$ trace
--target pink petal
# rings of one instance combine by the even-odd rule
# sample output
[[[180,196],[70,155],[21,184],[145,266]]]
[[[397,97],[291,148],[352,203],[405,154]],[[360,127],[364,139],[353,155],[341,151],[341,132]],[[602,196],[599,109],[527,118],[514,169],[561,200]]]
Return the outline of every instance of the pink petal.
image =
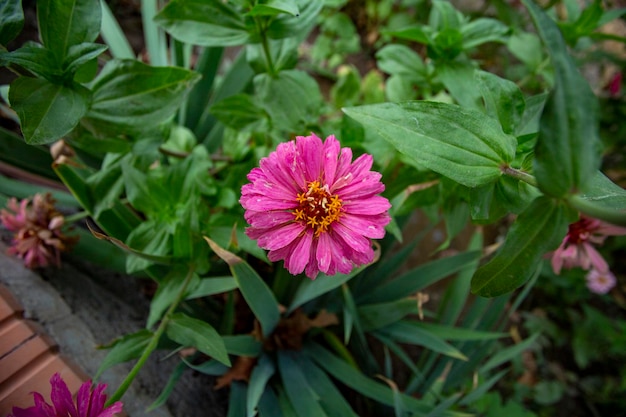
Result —
[[[306,267],[305,272],[306,276],[314,281],[319,273],[318,264],[316,258],[317,249],[319,244],[319,239],[313,239],[312,246],[311,245],[309,260]]]
[[[385,190],[384,184],[380,182],[381,174],[374,172],[370,172],[359,179],[355,179],[345,186],[340,188],[336,188],[334,192],[339,195],[341,199],[349,199],[366,198],[382,192]]]
[[[331,225],[332,232],[342,239],[345,244],[346,245],[342,245],[342,248],[347,249],[351,249],[357,252],[361,252],[363,253],[371,250],[371,244],[369,240],[361,235],[346,227],[340,222],[336,222]]]
[[[313,236],[313,231],[308,227],[306,231],[302,236],[298,238],[296,243],[288,259],[287,263],[289,272],[294,275],[297,275],[303,272],[310,259]]]
[[[295,198],[292,200],[280,200],[260,194],[253,194],[242,198],[240,201],[245,210],[263,211],[274,210],[283,210],[294,209],[299,206]]]
[[[342,206],[346,213],[354,214],[375,215],[386,212],[391,206],[391,205],[387,199],[381,196],[374,196],[364,199],[347,200],[343,201],[343,206]]]
[[[342,148],[340,152],[335,175],[335,178],[331,187],[331,191],[337,187],[346,185],[350,178],[354,177],[350,172],[351,163],[352,159],[352,152],[350,148]]]
[[[281,248],[291,243],[305,230],[305,226],[299,222],[292,223],[269,230],[263,235],[258,238],[258,245],[264,249],[273,250]]]
[[[327,137],[324,143],[323,154],[323,178],[324,184],[332,185],[334,183],[335,175],[337,169],[339,152],[340,152],[340,144],[333,135]]]
[[[585,264],[581,266],[585,269],[589,269],[590,265],[594,269],[601,273],[605,273],[609,271],[608,265],[602,256],[592,245],[583,242],[581,252],[584,252]]]
[[[58,373],[55,373],[50,380],[51,386],[51,399],[57,413],[58,414],[64,416],[79,417],[79,416],[73,401],[72,395],[67,386]]]
[[[322,154],[323,144],[320,138],[313,134],[305,137],[301,136],[296,137],[296,145],[298,153],[302,156],[305,170],[305,177],[309,182],[320,179],[322,170]]]
[[[355,233],[358,233],[368,238],[379,239],[383,238],[385,234],[385,227],[389,222],[392,219],[385,213],[379,216],[356,216],[345,212],[340,218],[339,222],[351,230]]]
[[[293,213],[289,211],[268,211],[264,212],[250,211],[246,211],[244,217],[251,226],[261,228],[272,228],[293,221],[295,217]]]

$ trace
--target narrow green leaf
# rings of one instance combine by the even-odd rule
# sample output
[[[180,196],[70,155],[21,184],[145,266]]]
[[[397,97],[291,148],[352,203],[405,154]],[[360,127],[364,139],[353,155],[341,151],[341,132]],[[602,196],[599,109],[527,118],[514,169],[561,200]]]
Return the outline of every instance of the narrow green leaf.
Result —
[[[461,253],[456,255],[432,261],[415,268],[365,294],[357,300],[359,304],[366,303],[376,303],[387,302],[401,299],[413,294],[429,285],[442,279],[464,268],[472,265],[480,256],[480,251],[470,251]]]
[[[280,319],[280,313],[278,307],[278,303],[267,285],[252,267],[248,263],[242,262],[231,266],[231,270],[234,277],[243,296],[259,321],[264,335],[266,337],[273,332]]]
[[[135,55],[124,33],[120,27],[114,15],[105,1],[100,1],[102,17],[101,34],[102,38],[107,44],[114,58],[121,59],[134,59]]]
[[[416,324],[416,326],[421,328],[442,339],[454,341],[472,341],[489,340],[507,337],[509,337],[509,333],[504,333],[485,331],[476,330],[459,327],[449,326],[432,323],[421,322]]]
[[[600,165],[597,100],[588,83],[580,73],[568,52],[558,27],[533,1],[523,0],[550,55],[555,71],[555,84],[542,115],[539,135],[535,149],[534,172],[540,188],[547,194],[557,197],[586,190],[589,181]]]
[[[248,29],[241,15],[227,3],[219,1],[187,0],[172,0],[156,16],[154,20],[171,35],[182,42],[203,46],[233,46],[245,44],[249,39]]]
[[[362,305],[358,309],[359,316],[365,331],[369,331],[384,327],[396,322],[408,315],[418,313],[417,300],[413,298],[405,298],[397,301],[383,303]]]
[[[287,313],[294,311],[298,307],[309,301],[337,288],[349,280],[363,270],[363,268],[358,268],[347,274],[336,274],[335,276],[329,277],[321,274],[314,280],[302,280],[293,298]]]
[[[472,293],[486,297],[494,297],[512,291],[527,281],[534,272],[543,255],[548,251],[556,248],[566,234],[568,225],[572,222],[575,215],[570,208],[559,202],[546,197],[539,197],[520,215],[509,231],[505,242],[494,258],[477,270],[472,280]]]
[[[93,97],[91,107],[83,123],[98,131],[109,132],[122,132],[127,135],[130,133],[144,131],[147,126],[157,126],[172,117],[183,101],[194,83],[198,81],[201,76],[191,71],[174,67],[153,67],[134,60],[112,60],[106,65],[92,85]]]
[[[157,25],[154,21],[154,18],[157,13],[158,5],[158,0],[141,0],[141,14],[144,37],[151,65],[156,66],[166,66],[168,63],[167,55],[168,51],[168,47],[165,34]]]
[[[230,388],[229,399],[228,412],[226,417],[245,417],[246,413],[246,405],[247,389],[247,385],[240,381],[232,381]]]
[[[480,112],[448,104],[432,102],[406,102],[397,104],[387,103],[343,109],[346,114],[363,124],[367,128],[372,129],[389,142],[408,158],[417,163],[469,187],[475,187],[496,180],[501,174],[500,167],[509,163],[515,155],[516,139],[504,133],[498,122]]]
[[[491,377],[486,381],[482,383],[471,391],[465,396],[462,399],[459,404],[462,405],[470,405],[484,396],[488,392],[492,389],[492,388],[503,376],[509,372],[509,370],[504,370],[499,372]]]
[[[12,165],[26,170],[32,173],[46,178],[58,180],[58,178],[51,167],[53,161],[48,150],[45,147],[29,145],[25,143],[22,137],[0,126],[0,160]]]
[[[199,283],[189,290],[188,294],[186,295],[186,299],[192,299],[210,296],[212,295],[224,293],[233,290],[237,288],[237,283],[233,277],[211,277],[207,278],[201,279]]]
[[[149,412],[157,408],[166,403],[177,383],[179,381],[187,367],[185,363],[181,361],[177,364],[169,378],[165,386],[159,395],[152,404],[148,407],[147,411]]]
[[[408,343],[422,346],[435,352],[461,360],[468,360],[468,358],[461,352],[442,338],[426,329],[421,326],[422,323],[410,321],[397,322],[377,331],[396,341],[402,343]]]
[[[207,355],[228,366],[232,366],[231,365],[228,355],[221,337],[213,327],[206,322],[192,318],[182,313],[176,313],[170,317],[166,329],[166,333],[169,338],[184,346],[190,347],[194,347]]]
[[[75,127],[87,111],[90,93],[85,87],[75,84],[70,87],[50,83],[48,80],[25,77],[18,77],[11,85],[9,96],[11,104],[20,119],[21,128],[25,141],[30,144],[41,144],[53,142],[67,134]]]
[[[536,333],[522,342],[498,351],[483,365],[480,367],[479,372],[485,374],[494,368],[515,358],[518,358],[522,353],[533,345],[540,334]]]
[[[297,362],[295,357],[299,354],[292,351],[282,350],[278,352],[278,368],[283,382],[283,386],[292,405],[299,417],[326,417],[327,415],[321,406],[319,397],[309,383],[307,378]]]
[[[24,16],[22,8],[22,0],[3,0],[0,4],[0,16],[2,16],[0,23],[0,45],[5,46],[11,41],[17,37],[23,28],[24,20]]]
[[[246,408],[246,417],[254,417],[256,408],[258,406],[262,396],[266,390],[266,387],[269,380],[275,373],[275,367],[273,362],[268,355],[262,355],[252,371],[248,385]]]
[[[232,335],[230,336],[222,336],[226,349],[229,354],[238,356],[257,357],[262,353],[262,343],[256,339],[251,335]]]
[[[160,282],[156,292],[150,303],[150,310],[146,325],[147,328],[152,328],[161,318],[163,314],[178,297],[181,289],[185,282],[182,278],[185,272],[177,271],[172,271],[168,276],[164,277]],[[192,287],[198,282],[198,277],[195,273],[189,286]]]
[[[101,8],[98,1],[90,0],[69,0],[65,1],[47,0],[39,0],[37,4],[37,14],[40,34],[43,44],[57,56],[57,62],[62,62],[66,56],[71,46],[86,42],[94,42],[99,34],[101,18]]]
[[[113,343],[111,349],[101,363],[94,377],[96,381],[103,372],[115,365],[129,361],[140,357],[154,335],[151,331],[144,329],[136,333],[124,336]]]

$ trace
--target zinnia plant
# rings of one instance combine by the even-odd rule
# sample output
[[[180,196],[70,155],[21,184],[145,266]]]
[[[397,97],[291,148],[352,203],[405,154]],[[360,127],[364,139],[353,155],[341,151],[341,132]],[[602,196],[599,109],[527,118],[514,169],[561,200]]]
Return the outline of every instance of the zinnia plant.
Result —
[[[65,235],[62,229],[65,222],[64,216],[56,210],[54,198],[49,194],[36,194],[32,200],[24,199],[19,202],[14,198],[10,199],[7,205],[7,209],[0,210],[0,222],[10,231],[14,232],[11,246],[8,250],[8,253],[23,259],[25,265],[29,268],[45,267],[51,265],[60,266],[60,255],[62,251],[66,251],[76,242],[77,238]]]
[[[245,218],[251,226],[245,231],[249,237],[257,240],[260,247],[269,250],[269,258],[272,262],[283,260],[288,271],[295,275],[305,271],[308,277],[314,279],[320,271],[330,276],[338,272],[347,274],[356,266],[373,262],[374,252],[370,239],[384,238],[385,226],[391,221],[387,212],[391,205],[387,199],[379,195],[384,189],[380,173],[371,171],[373,160],[372,155],[364,154],[353,161],[351,148],[341,148],[337,139],[331,135],[324,142],[313,133],[310,137],[298,136],[295,141],[283,143],[247,175],[250,183],[243,186],[240,202],[246,211]]]
[[[106,398],[104,391],[106,388],[106,384],[97,384],[93,391],[91,381],[87,381],[82,384],[77,395],[76,402],[73,401],[72,395],[65,382],[57,372],[50,378],[51,388],[51,397],[52,405],[48,404],[40,393],[33,393],[35,405],[25,409],[13,407],[12,413],[7,417],[111,417],[122,411],[123,404],[120,402],[116,402],[109,406],[105,406]]]

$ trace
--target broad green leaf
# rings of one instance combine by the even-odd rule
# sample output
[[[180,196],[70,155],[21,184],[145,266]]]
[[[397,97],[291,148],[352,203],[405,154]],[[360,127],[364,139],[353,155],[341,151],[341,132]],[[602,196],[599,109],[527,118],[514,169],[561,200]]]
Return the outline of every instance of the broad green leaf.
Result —
[[[412,49],[405,45],[390,44],[385,46],[376,52],[377,65],[380,70],[391,75],[401,75],[413,79],[423,79],[426,74],[427,69],[421,57]]]
[[[270,115],[271,123],[275,127],[289,131],[302,131],[309,124],[317,122],[317,116],[322,104],[322,97],[317,83],[309,74],[298,70],[282,71],[275,77],[265,73],[257,75],[254,79],[255,93],[258,100],[265,108],[266,112]]]
[[[247,94],[241,93],[226,98],[211,106],[209,111],[213,115],[226,126],[240,130],[268,116],[260,106],[256,104],[253,98]]]
[[[488,114],[493,117],[499,120],[501,126],[504,132],[508,134],[513,134],[519,125],[525,108],[525,102],[523,94],[517,85],[511,81],[501,78],[494,74],[483,71],[476,71],[475,75],[478,81],[480,91]]]
[[[511,30],[506,25],[496,19],[486,18],[479,18],[466,24],[461,27],[461,33],[463,37],[463,49],[466,50],[470,49],[487,42],[505,42],[506,38],[505,35]]]
[[[388,302],[404,298],[464,268],[472,265],[474,261],[480,257],[480,252],[476,251],[465,252],[452,256],[435,260],[419,266],[405,273],[398,277],[386,282],[369,292],[358,298],[359,305],[365,302],[372,303],[377,303]]]
[[[85,42],[71,46],[63,63],[63,68],[66,73],[74,74],[82,65],[96,58],[108,48],[104,45],[89,42]]]
[[[41,45],[26,45],[11,52],[4,52],[0,51],[0,65],[6,65],[10,64],[19,65],[33,74],[45,78],[53,83],[58,83],[62,78],[62,70],[59,64],[55,63],[55,58],[50,49],[41,47]]]
[[[233,290],[237,288],[237,284],[234,278],[230,277],[210,277],[208,278],[201,279],[199,283],[189,290],[186,299],[192,299],[209,296],[226,292]]]
[[[24,16],[22,8],[22,0],[3,0],[0,4],[0,16],[2,16],[0,23],[0,45],[5,46],[19,35],[23,27],[24,21]]]
[[[621,226],[626,226],[626,191],[612,181],[599,171],[589,180],[588,192],[582,194],[571,196],[568,200],[573,207],[590,216]]]
[[[401,29],[395,31],[385,32],[390,35],[401,39],[405,39],[417,42],[425,45],[431,42],[429,35],[424,27],[418,26],[413,26]]]
[[[305,374],[296,361],[296,356],[301,353],[281,349],[278,353],[278,369],[283,382],[283,386],[292,405],[299,417],[326,417],[327,415],[320,404],[320,398],[309,383]]]
[[[587,184],[600,165],[597,100],[589,85],[578,70],[573,60],[567,51],[565,44],[557,26],[535,3],[529,0],[522,1],[528,9],[541,37],[549,52],[555,72],[555,84],[542,115],[539,135],[535,149],[534,172],[540,189],[549,195],[559,197],[586,190]]]
[[[166,333],[169,338],[184,346],[190,347],[194,347],[205,354],[230,367],[231,365],[228,355],[221,337],[213,327],[208,323],[188,316],[182,313],[176,313],[170,317],[167,324]]]
[[[229,46],[242,45],[249,41],[249,29],[239,13],[228,4],[220,1],[186,0],[172,0],[156,16],[154,20],[173,37],[183,42],[203,46]]]
[[[111,131],[121,131],[126,134],[144,131],[147,126],[155,127],[169,119],[182,103],[193,84],[199,80],[199,75],[188,70],[174,67],[153,67],[134,60],[113,60],[107,64],[92,85],[93,97],[92,104],[84,122],[96,130]]]
[[[475,70],[474,66],[466,62],[452,61],[437,62],[436,71],[437,77],[445,87],[452,97],[459,105],[468,109],[483,110],[480,105],[481,93],[475,78]]]
[[[331,277],[321,274],[314,280],[302,280],[292,299],[288,312],[292,312],[298,307],[309,301],[337,288],[355,276],[364,269],[362,268],[358,268],[347,274],[337,274]]]
[[[253,7],[248,13],[248,15],[253,16],[261,15],[268,16],[273,16],[278,15],[284,13],[289,14],[293,16],[299,16],[299,8],[294,0],[269,0],[260,2]]]
[[[423,328],[419,322],[407,321],[402,321],[390,325],[377,331],[401,343],[409,343],[424,347],[435,352],[461,360],[469,360],[466,356],[452,345],[448,343],[441,337],[427,329]]]
[[[317,21],[317,17],[324,4],[323,0],[297,0],[293,2],[298,6],[300,13],[296,16],[285,14],[280,15],[272,19],[267,30],[267,34],[270,38],[275,39],[293,38],[300,42],[304,40]]]
[[[512,291],[526,282],[534,272],[543,255],[550,250],[555,249],[567,232],[567,228],[574,218],[575,213],[561,202],[543,196],[534,200],[531,204],[518,218],[507,234],[506,240],[501,248],[491,260],[477,270],[472,280],[472,292],[478,295],[486,297],[494,297]]]
[[[469,187],[475,187],[495,180],[502,175],[500,168],[510,162],[515,155],[516,139],[504,133],[499,123],[483,113],[454,105],[434,102],[407,102],[398,104],[388,103],[342,109],[346,114],[364,125],[367,129],[372,129],[393,145],[409,159],[417,163]]]
[[[258,406],[262,396],[266,389],[267,384],[269,380],[275,373],[275,367],[273,362],[268,355],[262,355],[252,371],[248,385],[246,408],[246,417],[254,417],[256,407]]]
[[[128,200],[134,208],[144,213],[151,214],[156,214],[163,211],[168,206],[167,201],[171,203],[171,193],[161,182],[149,177],[126,161],[122,166],[122,172]]]
[[[89,90],[75,83],[70,87],[62,85],[53,84],[46,80],[26,77],[19,77],[12,83],[9,95],[11,104],[20,119],[21,129],[26,142],[33,145],[53,142],[67,134],[72,130],[87,111],[89,100]]]
[[[154,335],[151,331],[144,329],[136,333],[126,335],[115,341],[112,345],[110,350],[101,363],[94,377],[96,380],[105,371],[115,365],[129,361],[133,359],[139,358],[146,348]]]
[[[43,44],[53,52],[57,58],[57,62],[61,63],[65,58],[71,46],[86,42],[94,42],[99,34],[101,19],[101,8],[98,1],[90,0],[68,0],[64,1],[48,0],[38,0],[37,5],[37,14],[40,34]]]
[[[538,72],[544,58],[541,46],[541,41],[537,35],[533,33],[521,32],[512,35],[508,40],[507,45],[510,52],[530,69],[535,72]]]

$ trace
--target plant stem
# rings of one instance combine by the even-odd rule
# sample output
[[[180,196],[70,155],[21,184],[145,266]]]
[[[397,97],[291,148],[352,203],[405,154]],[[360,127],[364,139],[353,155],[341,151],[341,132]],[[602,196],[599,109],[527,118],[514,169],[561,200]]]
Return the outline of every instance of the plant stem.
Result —
[[[535,178],[535,177],[523,171],[507,166],[500,169],[505,174],[510,176],[516,179],[524,182],[535,187],[539,187]]]
[[[156,348],[161,337],[165,331],[171,317],[178,305],[183,299],[193,275],[195,268],[194,266],[190,266],[184,281],[176,298],[167,311],[153,335],[149,343],[144,350],[142,354],[127,376],[112,396],[107,400],[106,405],[108,406],[121,399],[151,354]]]
[[[259,34],[261,37],[261,42],[263,49],[268,72],[270,76],[274,77],[276,74],[275,66],[274,65],[269,46],[268,38],[266,32],[266,28],[264,28],[260,18],[255,18],[255,20]]]
[[[92,214],[86,211],[82,211],[66,216],[65,215],[64,222],[67,224],[71,224],[88,217]]]

